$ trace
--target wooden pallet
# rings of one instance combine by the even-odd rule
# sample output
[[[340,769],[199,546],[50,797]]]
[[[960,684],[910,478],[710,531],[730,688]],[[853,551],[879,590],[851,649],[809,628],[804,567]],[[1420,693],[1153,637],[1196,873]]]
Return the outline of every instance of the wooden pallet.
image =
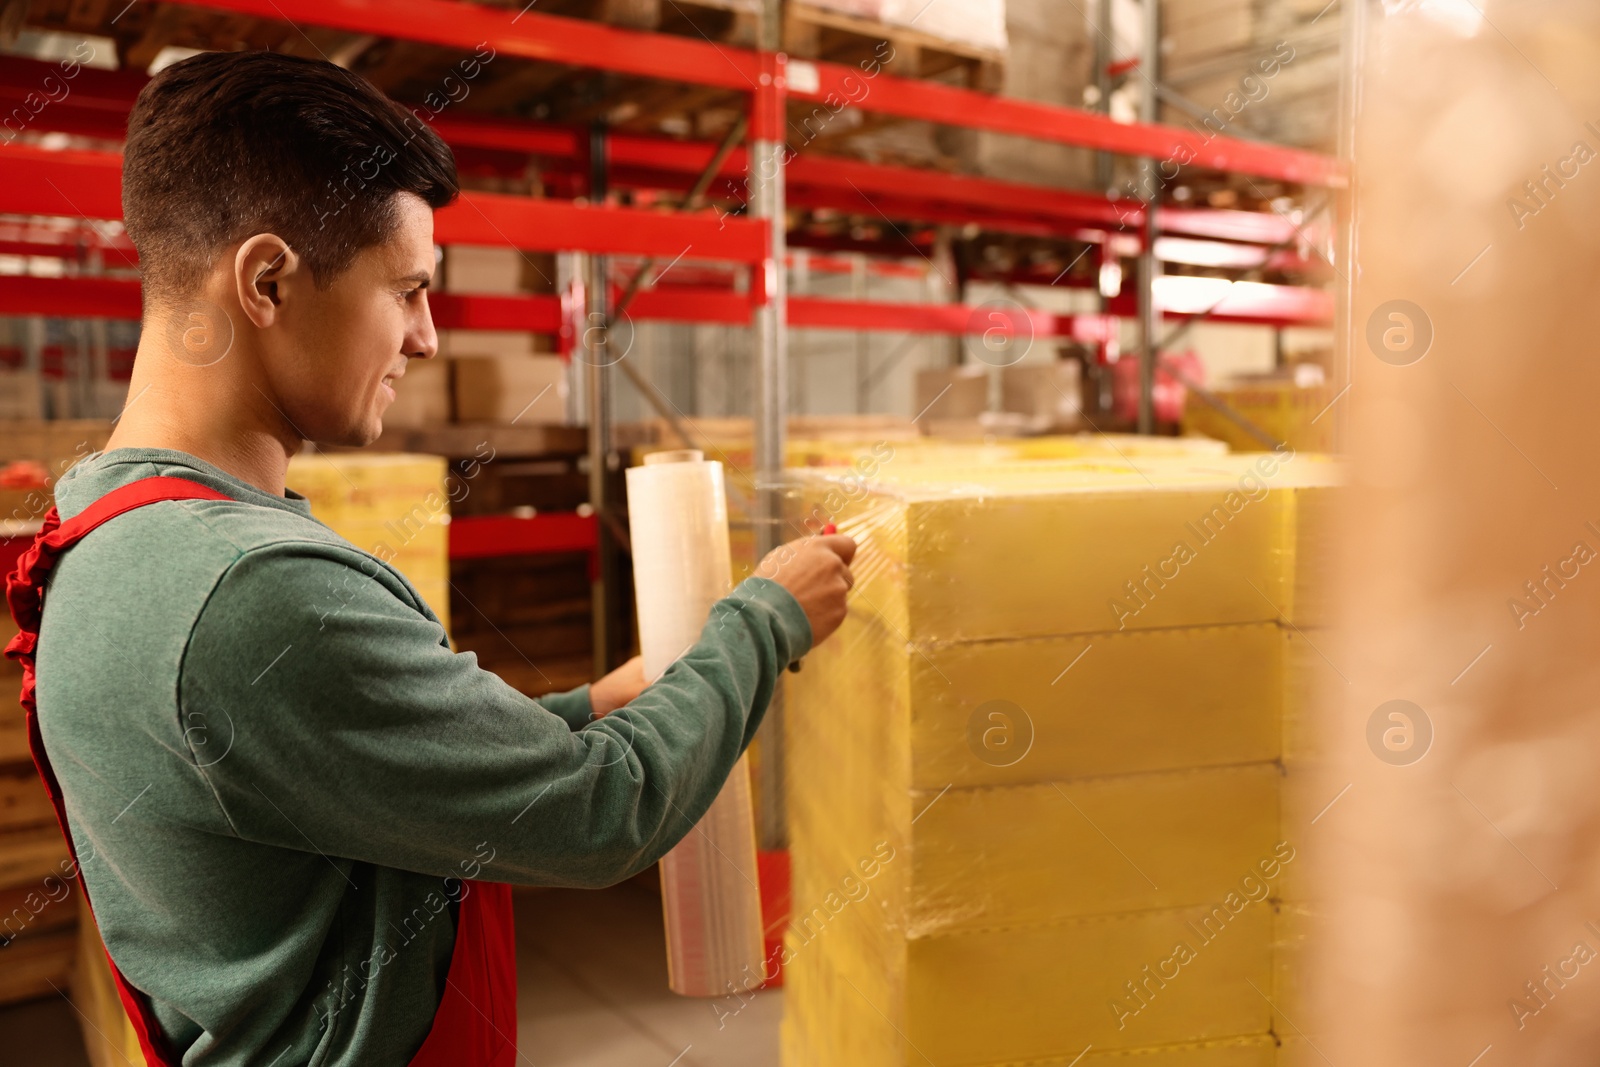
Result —
[[[754,49],[758,43],[761,0],[539,0],[532,10],[543,14],[597,21],[624,28],[689,36]],[[529,6],[526,0],[463,0],[488,6],[520,11]]]
[[[0,1004],[14,1003],[66,992],[77,951],[78,935],[74,928],[19,939],[4,949],[5,968],[0,968]]]
[[[883,68],[899,76],[950,80],[984,92],[999,92],[1003,86],[1006,55],[1005,51],[937,37],[911,28],[866,19],[798,0],[786,0],[784,11],[783,46],[791,56],[860,65],[889,57]]]

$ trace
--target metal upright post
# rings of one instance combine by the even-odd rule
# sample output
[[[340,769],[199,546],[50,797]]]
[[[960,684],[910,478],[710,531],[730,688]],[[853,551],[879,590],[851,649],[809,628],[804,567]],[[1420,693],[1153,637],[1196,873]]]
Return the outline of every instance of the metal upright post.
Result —
[[[1336,307],[1334,328],[1335,340],[1329,377],[1339,392],[1353,382],[1352,346],[1360,335],[1353,320],[1357,245],[1356,229],[1357,217],[1354,168],[1356,125],[1360,112],[1363,68],[1368,34],[1368,6],[1366,0],[1352,0],[1341,7],[1339,16],[1342,20],[1340,53],[1341,69],[1337,150],[1346,165],[1350,184],[1342,189],[1330,189],[1335,200],[1336,245],[1334,251]],[[1332,440],[1336,451],[1343,445],[1346,420],[1342,411],[1329,411],[1333,426]]]
[[[747,181],[752,214],[767,224],[768,249],[751,282],[756,304],[753,319],[756,354],[756,387],[754,425],[756,499],[754,517],[757,554],[763,556],[783,541],[781,480],[784,459],[787,395],[786,234],[784,167],[788,151],[783,139],[786,57],[776,51],[761,52],[761,70],[752,102],[751,140]],[[758,843],[763,850],[787,847],[784,789],[783,709],[781,688],[777,691],[759,730],[760,752]]]
[[[853,345],[855,380],[855,407],[858,414],[867,413],[870,387],[870,339],[866,331],[858,329],[854,332]],[[867,297],[867,266],[865,254],[851,253],[851,298],[862,302]]]
[[[590,503],[596,517],[597,576],[591,587],[593,659],[596,678],[610,670],[617,637],[618,541],[608,526],[608,519],[614,516],[608,481],[611,449],[612,393],[609,365],[617,356],[611,351],[607,258],[601,255],[586,256],[587,276],[585,280],[586,311],[584,329],[574,350],[586,363],[586,391],[588,422],[588,474]],[[604,200],[606,184],[606,138],[603,124],[593,125],[590,140],[590,197],[596,204]]]
[[[1113,61],[1112,48],[1114,33],[1112,14],[1112,0],[1096,0],[1094,49],[1095,83],[1098,98],[1094,110],[1109,116],[1112,81],[1110,74],[1110,65]],[[1103,194],[1110,193],[1113,177],[1114,157],[1110,152],[1100,151],[1095,154],[1095,171],[1097,188]]]
[[[1139,272],[1138,308],[1141,326],[1140,388],[1137,429],[1142,434],[1153,434],[1155,426],[1153,401],[1155,377],[1159,355],[1159,312],[1155,300],[1155,283],[1159,270],[1155,247],[1158,230],[1159,178],[1155,157],[1146,157],[1141,160],[1145,209],[1144,231]],[[1159,118],[1158,82],[1160,75],[1160,0],[1144,0],[1141,66],[1144,77],[1144,90],[1141,101],[1141,121],[1154,124]]]

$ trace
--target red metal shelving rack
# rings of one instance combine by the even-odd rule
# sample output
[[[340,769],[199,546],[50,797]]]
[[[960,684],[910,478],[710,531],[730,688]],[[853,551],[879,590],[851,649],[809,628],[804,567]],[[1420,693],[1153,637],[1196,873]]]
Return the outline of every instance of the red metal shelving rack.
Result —
[[[1283,246],[1298,234],[1290,219],[1251,212],[1161,208],[1152,227],[1143,203],[1026,184],[791,152],[785,146],[787,101],[805,101],[830,109],[844,100],[858,110],[1331,189],[1348,184],[1343,163],[1325,155],[1147,122],[1119,123],[1104,115],[860,69],[540,13],[438,0],[184,0],[184,6],[467,50],[487,40],[500,54],[736,92],[748,99],[750,144],[729,153],[715,176],[724,195],[744,182],[750,217],[470,192],[436,217],[438,242],[718,262],[749,272],[747,292],[706,282],[641,291],[628,310],[634,318],[752,325],[757,348],[756,484],[775,485],[782,466],[787,325],[976,334],[995,325],[987,312],[957,304],[898,304],[786,296],[786,207],[794,205],[1099,243],[1102,255],[1154,254],[1163,237],[1183,238],[1174,255],[1229,257],[1240,245]],[[716,145],[634,134],[603,134],[554,124],[445,114],[434,125],[453,147],[540,157],[582,173],[598,151],[609,185],[682,192],[712,161]],[[108,220],[120,218],[120,157],[111,151],[53,150],[12,140],[0,145],[0,213]],[[565,334],[563,348],[582,358],[589,333],[581,328],[586,312],[607,317],[612,285],[590,283],[557,296],[497,297],[440,293],[433,304],[438,325],[470,329],[526,329]],[[138,318],[137,282],[114,277],[8,278],[0,286],[0,314]],[[82,69],[70,96],[40,111],[34,127],[116,140],[143,74]],[[1225,321],[1288,325],[1330,322],[1334,303],[1322,290],[1250,284],[1218,309]],[[1012,329],[1094,343],[1106,340],[1117,319],[1140,311],[1125,293],[1102,315],[1059,315],[1022,309],[1009,313]],[[0,113],[8,113],[36,89],[42,65],[10,59],[0,70]],[[537,545],[547,533],[566,545],[579,526],[513,531],[488,524],[474,530],[472,552],[481,553],[499,536],[508,544]],[[48,234],[0,232],[0,252],[70,255],[83,244]],[[601,374],[592,371],[592,465],[598,470],[606,442]],[[758,508],[758,530],[767,546],[778,538],[775,493],[764,492]],[[133,252],[112,239],[97,249],[107,263],[127,265]]]

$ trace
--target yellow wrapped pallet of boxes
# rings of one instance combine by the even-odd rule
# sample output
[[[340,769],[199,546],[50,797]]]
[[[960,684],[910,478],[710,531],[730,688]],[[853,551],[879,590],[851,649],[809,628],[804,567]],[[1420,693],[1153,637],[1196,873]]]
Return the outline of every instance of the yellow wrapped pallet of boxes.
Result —
[[[871,480],[828,469],[795,473],[789,518],[831,521],[860,540],[849,617],[788,684],[786,730],[793,908],[785,942],[785,1067],[909,1065],[933,1061],[949,1067],[1095,1067],[1130,1062],[1180,1067],[1266,1067],[1277,1062],[1281,1023],[1267,997],[1293,986],[1290,961],[1304,925],[1280,914],[1281,890],[1298,854],[1284,827],[1283,729],[1294,687],[1285,635],[1314,629],[1323,606],[1310,579],[1327,547],[1323,501],[1337,483],[1337,467],[1320,457],[1287,453],[882,466]]]
[[[357,547],[388,562],[401,572],[449,631],[449,590],[448,525],[450,520],[446,459],[436,456],[399,453],[303,453],[291,459],[286,485],[309,500],[313,516]]]
[[[1087,434],[972,440],[908,436],[886,429],[881,435],[841,434],[825,437],[791,436],[785,443],[785,468],[852,467],[871,475],[886,462],[944,465],[1012,464],[1024,461],[1084,458],[1132,458],[1146,456],[1181,456],[1198,457],[1226,454],[1228,445],[1209,437],[1159,437],[1124,434]],[[756,563],[752,508],[755,493],[753,443],[749,437],[728,437],[720,439],[707,438],[701,450],[724,464],[727,484],[731,547],[736,582],[752,573]],[[676,447],[671,442],[636,445],[633,450],[633,462],[638,465],[648,453]],[[803,532],[791,528],[781,540]]]
[[[1291,379],[1259,378],[1215,385],[1210,392],[1271,437],[1297,450],[1317,452],[1331,450],[1336,419],[1322,417],[1336,395],[1333,387],[1325,384],[1298,385]],[[1183,432],[1219,439],[1238,451],[1260,449],[1264,444],[1192,391],[1187,398],[1183,419]]]

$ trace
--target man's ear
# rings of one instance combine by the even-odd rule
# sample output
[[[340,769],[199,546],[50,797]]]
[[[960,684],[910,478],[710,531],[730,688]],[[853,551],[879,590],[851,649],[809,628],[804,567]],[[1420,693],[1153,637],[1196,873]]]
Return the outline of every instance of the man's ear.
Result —
[[[258,234],[245,241],[235,255],[233,281],[242,311],[257,328],[264,328],[276,322],[281,301],[280,285],[303,272],[304,268],[298,256],[286,242],[274,234]]]

